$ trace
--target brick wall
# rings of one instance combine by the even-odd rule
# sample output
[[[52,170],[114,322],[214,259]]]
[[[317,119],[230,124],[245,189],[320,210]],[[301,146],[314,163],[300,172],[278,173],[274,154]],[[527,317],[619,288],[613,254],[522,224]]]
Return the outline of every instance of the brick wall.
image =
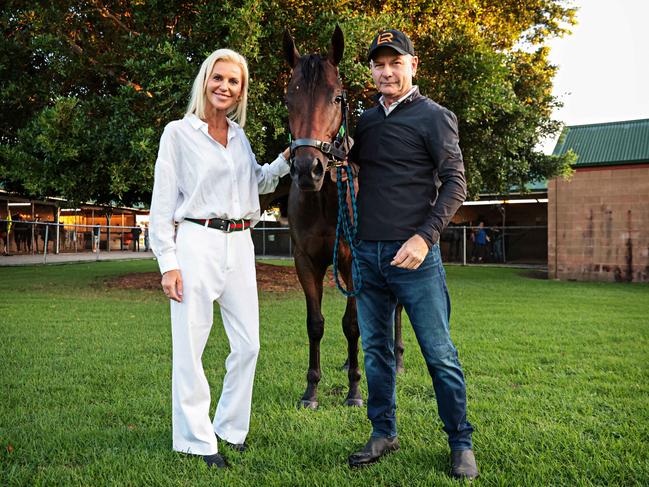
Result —
[[[583,280],[642,282],[649,282],[649,163],[598,168],[578,168],[570,180],[555,179],[548,182],[548,269],[550,278]]]

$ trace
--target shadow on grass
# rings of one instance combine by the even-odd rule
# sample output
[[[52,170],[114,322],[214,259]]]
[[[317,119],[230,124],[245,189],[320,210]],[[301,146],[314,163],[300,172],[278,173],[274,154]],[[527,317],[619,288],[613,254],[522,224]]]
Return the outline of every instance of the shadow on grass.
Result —
[[[543,280],[547,280],[548,278],[548,274],[547,270],[527,270],[518,274],[522,277],[523,277],[531,279]]]

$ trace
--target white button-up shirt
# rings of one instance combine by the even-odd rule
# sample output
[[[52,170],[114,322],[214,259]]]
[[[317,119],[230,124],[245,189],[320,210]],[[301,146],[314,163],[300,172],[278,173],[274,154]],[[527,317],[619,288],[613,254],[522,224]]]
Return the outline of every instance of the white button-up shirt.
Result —
[[[289,173],[290,167],[281,154],[271,164],[259,165],[243,130],[239,125],[228,119],[227,147],[223,146],[209,135],[207,124],[193,114],[168,124],[162,134],[155,170],[154,185],[150,210],[150,243],[162,273],[179,268],[175,253],[175,235],[174,222],[181,222],[186,218],[251,219],[253,226],[260,218],[259,194],[272,192],[276,188],[280,177]]]

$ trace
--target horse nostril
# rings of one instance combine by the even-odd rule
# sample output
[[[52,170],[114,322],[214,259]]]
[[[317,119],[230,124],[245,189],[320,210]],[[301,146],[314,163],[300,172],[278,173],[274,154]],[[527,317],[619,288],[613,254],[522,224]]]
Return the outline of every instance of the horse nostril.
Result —
[[[323,175],[324,171],[324,166],[320,160],[320,159],[316,157],[313,161],[312,166],[312,176],[315,178],[319,178]]]

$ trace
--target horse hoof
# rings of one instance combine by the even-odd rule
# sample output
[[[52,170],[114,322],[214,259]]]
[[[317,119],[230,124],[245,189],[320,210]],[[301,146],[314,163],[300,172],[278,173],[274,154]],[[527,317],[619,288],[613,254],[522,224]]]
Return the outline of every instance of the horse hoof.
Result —
[[[354,407],[363,407],[363,400],[361,399],[356,399],[348,398],[344,403],[345,406]]]
[[[397,366],[396,370],[397,374],[401,374],[405,372],[405,367],[403,366]]]
[[[298,409],[307,409],[316,410],[318,407],[318,403],[317,401],[313,401],[301,399],[298,405]]]

